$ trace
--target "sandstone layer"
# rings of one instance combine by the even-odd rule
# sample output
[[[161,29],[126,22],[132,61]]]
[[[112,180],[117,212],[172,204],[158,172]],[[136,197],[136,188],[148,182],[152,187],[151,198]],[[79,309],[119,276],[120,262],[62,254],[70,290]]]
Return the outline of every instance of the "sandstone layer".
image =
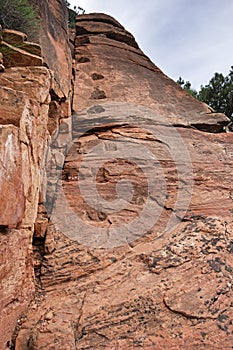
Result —
[[[64,1],[38,2],[44,34],[41,38],[42,56],[51,71],[44,67],[8,68],[0,77],[1,84],[0,131],[1,162],[0,248],[3,261],[0,270],[1,290],[0,347],[19,350],[86,349],[144,349],[148,350],[189,349],[232,349],[233,337],[232,273],[233,269],[232,162],[232,134],[223,132],[228,119],[190,96],[168,77],[143,54],[132,35],[113,18],[103,14],[78,15],[74,41],[75,49],[73,116],[69,118],[72,93],[71,56],[64,16]]]
[[[60,133],[54,143],[57,148],[62,142],[68,144],[68,153],[63,152],[65,159],[64,166],[60,168],[61,182],[58,173],[49,172],[50,179],[59,184],[56,195],[47,208],[50,212],[51,218],[45,237],[41,264],[39,268],[38,296],[20,322],[21,326],[16,339],[16,349],[162,349],[231,349],[233,340],[232,310],[232,230],[233,226],[231,181],[232,175],[232,134],[224,132],[224,126],[229,122],[225,116],[214,112],[206,105],[194,99],[160,71],[140,50],[133,37],[114,18],[101,14],[77,16],[75,47],[75,62],[76,77],[74,89],[72,132],[69,140]]]
[[[27,41],[27,36],[23,33],[15,30],[3,29],[3,31],[0,27],[0,51],[3,58],[1,63],[7,68],[18,66],[20,67],[31,66],[43,66],[43,61],[41,57],[41,48],[39,44],[33,43]]]
[[[37,214],[37,210],[41,180],[40,173],[42,168],[47,139],[47,124],[50,99],[50,89],[52,85],[52,75],[45,67],[28,67],[22,68],[18,67],[8,69],[0,75],[1,95],[0,117],[1,155],[1,173],[0,192],[1,196],[0,213],[0,236],[1,266],[0,270],[1,290],[1,319],[0,334],[1,346],[11,339],[12,333],[19,317],[33,296],[34,290],[34,274],[32,256],[32,243],[33,229]]]
[[[67,39],[60,44],[63,48],[63,69],[67,79],[67,89],[62,92],[62,75],[59,71],[61,82],[55,79],[52,63],[50,69],[44,67],[40,44],[28,42],[25,34],[13,30],[1,29],[0,42],[0,68],[1,72],[0,79],[0,191],[1,198],[0,209],[0,259],[0,349],[13,348],[12,337],[22,315],[35,295],[35,279],[36,259],[33,255],[33,243],[38,235],[43,236],[48,219],[43,217],[43,207],[40,203],[44,200],[46,193],[45,161],[49,142],[54,131],[58,129],[63,120],[69,120],[71,100],[72,69],[71,65],[72,59],[68,39],[67,18],[63,3],[57,5],[60,10],[60,21],[65,23],[65,27],[63,36]],[[54,13],[54,21],[53,30],[58,32],[63,30]],[[55,6],[55,2],[50,2],[49,7]],[[43,57],[45,50],[43,45]]]
[[[47,66],[54,72],[54,76],[56,83],[56,89],[55,91],[59,98],[66,99],[67,103],[68,103],[72,90],[72,62],[71,49],[69,41],[68,22],[68,12],[64,0],[55,0],[51,1],[47,0],[42,1],[38,0],[29,0],[30,3],[38,9],[40,16],[40,35],[39,39],[42,50],[42,56]]]

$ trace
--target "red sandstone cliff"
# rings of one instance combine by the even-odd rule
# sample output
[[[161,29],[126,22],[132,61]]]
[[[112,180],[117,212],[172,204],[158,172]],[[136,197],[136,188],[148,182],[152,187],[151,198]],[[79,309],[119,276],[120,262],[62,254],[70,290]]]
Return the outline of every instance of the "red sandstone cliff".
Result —
[[[3,58],[1,62],[7,68],[0,75],[0,193],[1,198],[0,209],[0,254],[1,258],[0,277],[0,349],[4,349],[12,343],[11,338],[21,316],[35,295],[35,272],[36,260],[32,255],[35,232],[45,230],[47,219],[40,219],[40,212],[38,215],[38,205],[44,201],[46,180],[44,174],[45,170],[46,148],[51,139],[50,134],[65,120],[69,120],[70,115],[72,75],[72,59],[68,36],[67,15],[63,2],[43,2],[43,6],[48,8],[41,10],[42,31],[41,38],[42,48],[37,44],[29,43],[25,35],[18,32],[7,30],[0,33],[0,51],[3,47]],[[54,38],[48,25],[48,19],[44,13],[51,14]],[[52,41],[48,50],[48,37]],[[58,53],[62,51],[63,57]]]
[[[18,350],[37,349],[231,349],[233,340],[232,311],[232,230],[233,226],[231,182],[232,164],[232,135],[223,131],[228,119],[224,115],[213,113],[208,106],[194,99],[160,71],[142,52],[132,36],[114,18],[101,14],[77,16],[75,47],[75,76],[72,120],[63,118],[70,113],[63,103],[71,100],[71,58],[67,41],[63,41],[67,70],[60,68],[63,63],[51,57],[41,38],[42,53],[51,71],[43,67],[10,68],[0,75],[2,100],[1,111],[1,162],[3,174],[0,188],[3,200],[0,207],[1,249],[2,262],[0,276],[2,284],[0,341],[3,348],[10,343],[14,327],[14,348]],[[56,31],[61,30],[62,1],[51,1],[49,15],[56,19]],[[55,34],[54,52],[58,52],[61,44]],[[48,25],[46,42],[52,31]],[[63,72],[68,72],[69,79],[65,80]],[[46,148],[47,139],[50,143],[50,149]],[[42,22],[45,16],[42,9]]]

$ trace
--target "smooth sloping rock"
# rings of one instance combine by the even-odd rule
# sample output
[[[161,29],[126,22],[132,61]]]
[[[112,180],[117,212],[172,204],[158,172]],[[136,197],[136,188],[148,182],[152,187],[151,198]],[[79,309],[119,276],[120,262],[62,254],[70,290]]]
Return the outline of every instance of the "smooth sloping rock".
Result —
[[[138,48],[138,46],[134,38],[131,34],[127,32],[123,29],[111,24],[104,22],[84,21],[80,21],[82,22],[77,21],[76,31],[78,36],[81,35],[87,34],[96,35],[101,34],[102,36],[104,35],[108,38],[121,42],[124,42],[130,46],[132,46],[136,48]]]
[[[119,102],[125,101],[151,107],[156,112],[158,120],[162,121],[165,116],[173,125],[196,126],[201,129],[205,129],[205,125],[211,125],[216,132],[222,129],[222,127],[228,123],[228,118],[220,114],[214,113],[208,106],[189,95],[172,80],[167,77],[146,57],[138,50],[122,43],[109,38],[105,38],[101,34],[93,36],[86,34],[84,43],[76,48],[77,65],[76,66],[77,72],[75,89],[74,110],[79,111],[86,108],[86,104],[92,105],[92,101],[87,101],[86,96],[91,96],[96,87],[105,92],[107,97],[106,101]],[[106,78],[95,83],[91,78],[92,73],[101,73]],[[84,37],[83,34],[77,36],[76,41],[78,41]],[[140,87],[138,86],[137,81],[140,74]],[[119,85],[119,79],[122,79],[124,83]],[[82,27],[86,23],[82,19],[81,23]]]
[[[46,0],[42,2],[39,0],[29,0],[29,2],[38,7],[41,23],[40,43],[42,51],[42,56],[47,66],[54,72],[54,76],[57,83],[57,87],[62,95],[62,98],[70,98],[71,94],[72,66],[72,60],[71,51],[69,43],[68,26],[68,11],[64,1],[52,1]]]

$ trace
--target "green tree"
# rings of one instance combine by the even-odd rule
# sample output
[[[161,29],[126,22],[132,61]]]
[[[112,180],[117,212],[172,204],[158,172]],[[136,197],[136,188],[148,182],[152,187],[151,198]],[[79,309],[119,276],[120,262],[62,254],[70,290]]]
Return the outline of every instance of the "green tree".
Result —
[[[72,10],[70,7],[70,3],[66,0],[65,1],[65,3],[68,9],[69,15],[69,27],[71,28],[75,28],[76,20],[76,16],[82,14],[86,13],[85,12],[85,10],[83,8],[75,6],[74,7]]]
[[[27,0],[0,0],[0,23],[3,28],[13,29],[16,30],[21,31],[28,35],[28,38],[31,40],[37,41],[39,34],[39,24],[38,15],[36,9],[27,2]]]
[[[210,79],[209,84],[203,86],[202,84],[198,95],[198,99],[206,103],[216,111],[219,112],[224,113],[231,119],[233,119],[233,66],[231,66],[231,69],[228,75],[225,76],[221,73],[215,73],[214,77]]]
[[[209,82],[206,86],[201,85],[199,92],[191,88],[191,83],[188,81],[184,81],[180,76],[177,82],[181,87],[194,97],[207,104],[211,107],[217,112],[223,113],[229,118],[233,121],[233,67],[232,65],[229,74],[225,76],[221,73],[215,73],[213,77],[212,77]]]
[[[77,14],[76,11],[69,8],[68,9],[68,23],[70,28],[74,29],[76,24],[76,18]]]
[[[191,83],[188,81],[185,82],[180,76],[179,79],[177,81],[178,84],[191,95],[196,98],[198,97],[198,92],[194,89],[191,87]]]

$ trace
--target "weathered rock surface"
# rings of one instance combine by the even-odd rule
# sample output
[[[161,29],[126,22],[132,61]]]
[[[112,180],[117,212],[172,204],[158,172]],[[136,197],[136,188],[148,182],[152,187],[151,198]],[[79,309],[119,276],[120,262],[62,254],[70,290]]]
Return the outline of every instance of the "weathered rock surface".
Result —
[[[20,48],[17,48],[3,41],[0,44],[0,49],[3,54],[4,59],[3,61],[6,68],[18,66],[20,67],[31,66],[41,66],[43,65],[43,61],[41,57],[32,54],[27,51]]]
[[[30,2],[38,7],[41,21],[41,27],[40,42],[42,50],[42,56],[49,69],[53,71],[55,80],[57,84],[56,89],[59,91],[55,91],[60,98],[64,98],[68,101],[71,96],[72,90],[71,82],[72,80],[72,62],[71,51],[69,43],[68,24],[68,12],[63,0],[50,1],[48,0],[43,1],[37,0],[30,0]]]
[[[47,181],[45,171],[45,163],[49,140],[56,139],[57,129],[63,130],[63,134],[71,132],[70,121],[72,93],[72,59],[68,36],[67,17],[63,1],[51,1],[47,2],[39,2],[42,20],[42,30],[44,34],[41,36],[42,50],[40,45],[28,42],[25,34],[10,30],[0,30],[0,68],[1,72],[0,81],[0,191],[1,198],[0,211],[0,303],[0,349],[14,348],[14,340],[24,319],[24,314],[29,304],[35,295],[35,284],[40,278],[41,261],[44,251],[44,240],[49,238],[48,220],[46,210],[41,203],[45,200]],[[56,170],[57,163],[61,167],[61,157],[67,144],[63,148],[58,144],[56,155],[50,159]],[[51,242],[45,252],[51,251],[53,245],[53,236]],[[43,67],[44,61],[51,70]]]
[[[1,35],[2,33],[2,40],[10,45],[15,47],[20,48],[34,55],[42,57],[41,56],[41,47],[40,45],[36,43],[29,42],[28,43],[26,34],[18,31],[7,29],[3,29]]]
[[[2,31],[2,38],[3,40],[11,45],[14,45],[19,46],[23,44],[27,39],[27,38],[26,34],[15,30],[9,29],[5,29],[3,30]]]
[[[2,37],[0,41],[0,51],[3,57],[3,62],[0,62],[7,68],[19,66],[19,67],[32,66],[43,66],[43,60],[41,56],[41,48],[39,44],[27,42],[27,37],[24,33],[13,30],[5,29],[2,32]]]
[[[3,56],[1,52],[0,53],[0,72],[2,72],[6,69],[5,68],[3,64]]]
[[[25,207],[24,187],[22,177],[22,161],[20,144],[19,131],[17,128],[12,125],[5,126],[1,125],[0,132],[0,162],[1,166],[0,181],[1,182],[0,189],[1,200],[0,205],[0,226],[8,228],[11,227],[16,227],[22,221],[24,213]]]
[[[46,145],[48,137],[47,126],[50,97],[50,90],[52,86],[52,76],[48,69],[43,67],[31,67],[23,68],[17,67],[8,69],[0,75],[0,94],[1,98],[0,115],[0,170],[1,174],[0,181],[0,193],[1,197],[0,212],[0,254],[1,258],[0,277],[1,288],[0,297],[1,302],[0,333],[0,348],[5,349],[6,343],[11,341],[12,333],[21,315],[33,297],[35,289],[34,274],[32,255],[32,242],[33,230],[37,215],[37,210],[41,185],[41,173]]]
[[[21,47],[23,50],[28,52],[32,54],[40,57],[42,56],[41,47],[40,45],[36,43],[30,42],[25,41]]]
[[[62,170],[62,181],[58,182],[59,172],[51,172],[50,181],[61,185],[47,231],[40,261],[36,252],[40,292],[32,303],[27,314],[21,320],[15,346],[16,350],[35,349],[151,349],[155,350],[176,349],[231,349],[233,341],[233,316],[232,293],[233,250],[232,181],[232,134],[222,132],[229,120],[223,115],[215,113],[206,105],[195,100],[164,74],[137,48],[131,35],[127,32],[113,18],[100,14],[78,16],[76,44],[76,75],[73,110],[72,141],[67,154],[61,152],[65,157],[64,167],[51,165],[51,169]],[[64,147],[71,132],[68,123],[53,142],[56,147]],[[36,227],[37,239],[44,235],[45,213],[41,210]],[[129,179],[132,186],[122,180]],[[56,103],[52,108],[51,115],[56,108]]]

